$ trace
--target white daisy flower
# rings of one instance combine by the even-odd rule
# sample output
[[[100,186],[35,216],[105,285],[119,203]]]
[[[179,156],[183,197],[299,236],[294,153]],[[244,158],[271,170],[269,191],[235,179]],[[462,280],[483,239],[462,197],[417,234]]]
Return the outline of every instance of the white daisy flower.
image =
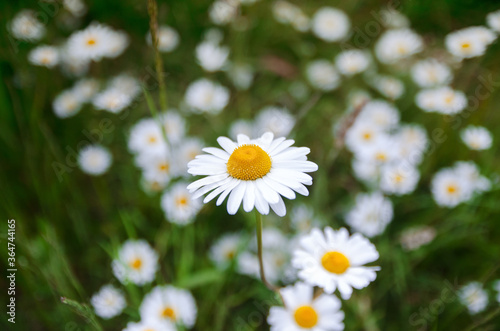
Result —
[[[63,0],[63,4],[64,8],[70,12],[73,16],[80,17],[86,14],[87,12],[87,7],[85,3],[81,0]]]
[[[155,278],[155,274],[158,269],[158,255],[154,249],[144,240],[127,240],[121,247],[116,258],[112,262],[112,267],[113,273],[118,280],[123,284],[130,282],[140,286],[152,282]]]
[[[78,163],[83,172],[88,174],[97,176],[102,174],[106,172],[109,168],[112,162],[112,158],[111,154],[109,150],[99,145],[89,145],[81,149],[78,156]]]
[[[282,249],[280,250],[264,250],[262,258],[267,280],[274,283],[285,277],[285,273],[287,269],[287,262],[290,258],[288,252]],[[253,277],[260,280],[260,269],[259,260],[257,255],[248,251],[245,251],[239,254],[237,264],[237,269],[239,273]]]
[[[179,142],[184,138],[186,131],[186,122],[184,118],[174,109],[170,109],[165,112],[161,113],[158,117],[159,121],[163,126],[168,140],[170,144],[175,144]]]
[[[455,163],[454,168],[458,176],[466,180],[473,191],[480,193],[487,191],[491,189],[491,183],[489,179],[485,177],[480,175],[480,172],[478,167],[474,162],[470,161],[460,161]]]
[[[306,205],[302,204],[298,204],[293,207],[290,215],[291,221],[292,226],[296,229],[298,233],[302,233],[309,232],[313,226],[316,226],[318,222],[314,215],[314,212],[312,208]]]
[[[213,3],[209,10],[209,16],[211,20],[214,24],[221,25],[225,25],[229,23],[233,22],[237,15],[238,14],[239,4],[237,0],[218,0]]]
[[[22,10],[17,14],[9,24],[8,28],[13,37],[17,39],[20,39],[32,42],[35,42],[39,40],[44,36],[46,31],[45,27],[37,18],[35,14],[32,10]]]
[[[417,106],[421,109],[426,112],[435,112],[438,106],[438,89],[425,89],[418,92],[415,97],[415,102]]]
[[[434,228],[427,226],[420,226],[416,227],[413,227],[402,232],[399,240],[403,248],[407,251],[412,251],[416,250],[422,246],[427,244],[431,242],[435,238],[436,234],[436,230]]]
[[[226,63],[228,58],[229,52],[229,47],[224,47],[210,41],[204,41],[196,47],[196,57],[199,64],[203,69],[209,72],[214,72],[222,69],[222,68]]]
[[[378,127],[383,130],[389,130],[396,127],[398,124],[400,119],[400,115],[398,109],[391,104],[385,101],[381,100],[371,100],[366,103],[361,112],[357,117],[356,121],[362,121],[370,123]]]
[[[111,29],[103,24],[93,23],[83,30],[78,31],[74,33],[68,38],[67,45],[67,49],[71,57],[76,59],[100,61],[107,53],[109,44],[114,36]]]
[[[229,69],[227,73],[229,77],[232,81],[236,88],[243,90],[247,90],[252,84],[254,77],[254,71],[253,67],[249,64],[241,63],[231,63]]]
[[[398,142],[393,139],[395,138],[388,136],[384,136],[383,138],[379,138],[374,144],[368,147],[364,148],[359,148],[354,151],[355,157],[361,160],[365,160],[381,166],[396,161],[398,156],[396,147],[398,146]]]
[[[321,39],[328,42],[332,42],[339,41],[345,38],[349,32],[351,24],[347,15],[341,10],[331,7],[322,7],[316,11],[312,19],[311,28],[314,34]]]
[[[483,289],[483,285],[478,282],[470,282],[459,290],[458,295],[460,300],[462,304],[466,306],[470,314],[476,314],[484,311],[488,304],[488,296],[487,292]]]
[[[232,234],[227,234],[218,239],[212,246],[210,249],[209,256],[210,258],[217,267],[222,269],[227,267],[237,257],[242,241],[241,234],[237,233]]]
[[[92,296],[90,301],[95,311],[96,315],[104,319],[109,319],[116,316],[120,314],[126,306],[126,301],[122,291],[117,289],[111,285],[105,285],[96,293]]]
[[[284,24],[288,24],[292,22],[294,17],[295,17],[297,12],[301,9],[289,2],[281,0],[278,0],[273,3],[272,7],[272,11],[275,19],[279,22]]]
[[[177,329],[172,323],[158,320],[151,320],[143,321],[144,320],[137,322],[129,322],[126,327],[126,328],[121,331],[176,331]]]
[[[124,32],[120,31],[115,31],[111,30],[111,31],[105,52],[103,56],[109,58],[115,58],[122,54],[129,45],[129,39],[128,35]]]
[[[386,193],[390,194],[401,195],[408,194],[414,191],[418,183],[420,177],[420,173],[414,166],[405,164],[390,164],[383,167],[381,173],[380,189]]]
[[[380,37],[375,46],[375,53],[380,62],[387,64],[391,64],[420,52],[423,48],[423,42],[421,37],[410,29],[398,29],[396,30],[388,30]]]
[[[53,101],[52,105],[55,115],[60,118],[65,118],[73,116],[80,111],[82,106],[82,102],[79,96],[72,90],[65,90],[58,95]]]
[[[296,122],[295,118],[291,115],[287,108],[282,107],[270,106],[265,106],[259,113],[255,119],[254,132],[254,136],[260,136],[267,132],[270,132],[279,137],[286,136],[290,133]]]
[[[45,46],[39,46],[31,51],[28,56],[28,60],[33,64],[39,66],[44,66],[48,68],[52,68],[56,66],[59,62],[59,52],[57,48],[53,46],[43,45]]]
[[[489,28],[498,33],[500,32],[500,10],[497,10],[497,11],[489,13],[486,17],[487,25],[488,23]]]
[[[453,55],[459,58],[471,58],[483,55],[484,54],[489,43],[491,43],[494,33],[488,33],[486,28],[482,28],[479,30],[472,28],[465,28],[448,34],[445,38],[445,45],[448,51]]]
[[[241,119],[237,120],[232,123],[229,130],[230,134],[229,135],[231,139],[237,139],[238,134],[242,134],[246,135],[250,137],[253,136],[253,132],[254,130],[252,121]]]
[[[352,49],[354,50],[350,50],[344,51],[337,55],[335,62],[337,67],[341,74],[347,76],[351,76],[366,70],[370,64],[371,60],[370,56],[367,52],[360,50]]]
[[[492,136],[490,132],[486,128],[478,126],[473,126],[471,125],[461,131],[460,135],[462,140],[470,149],[475,150],[485,150],[491,148],[492,144]]]
[[[305,330],[324,331],[344,330],[344,313],[341,309],[341,303],[339,299],[333,295],[322,294],[314,299],[314,288],[304,283],[299,282],[294,285],[280,289],[280,293],[283,299],[285,307],[271,307],[267,320],[271,327],[270,331],[301,331]]]
[[[64,74],[68,77],[72,78],[77,77],[82,77],[89,72],[90,64],[90,59],[85,59],[78,57],[76,58],[69,53],[67,43],[60,50],[60,63],[62,70],[63,74]]]
[[[125,94],[129,95],[130,98],[133,99],[138,96],[141,92],[141,87],[139,81],[135,78],[127,74],[121,74],[117,76],[110,80],[108,85],[108,89],[115,89],[124,93]]]
[[[347,131],[346,134],[345,143],[348,149],[356,154],[361,153],[365,150],[370,149],[376,145],[380,140],[388,138],[386,134],[381,126],[373,124],[369,121],[357,120]]]
[[[446,86],[430,90],[424,90],[419,93],[427,93],[424,91],[430,91],[428,95],[423,94],[423,96],[417,95],[417,98],[425,98],[421,100],[422,101],[417,100],[418,105],[425,110],[430,111],[434,111],[443,114],[447,115],[451,115],[459,113],[466,107],[468,102],[467,98],[463,92],[455,90]],[[424,100],[426,97],[429,100]],[[418,104],[420,102],[423,104]]]
[[[406,28],[410,26],[410,23],[408,18],[398,11],[392,8],[388,7],[387,9],[384,9],[380,11],[380,16],[382,17],[384,26],[391,29],[397,29]]]
[[[202,206],[200,199],[193,199],[186,188],[187,184],[182,182],[177,182],[165,192],[161,199],[161,206],[165,214],[167,221],[180,225],[186,225],[192,223],[198,212]]]
[[[182,325],[186,328],[190,328],[194,326],[196,320],[197,312],[196,303],[192,295],[189,291],[171,286],[155,286],[144,298],[139,309],[142,320],[146,320],[166,322],[178,325]]]
[[[95,108],[101,110],[105,110],[112,113],[119,113],[123,111],[127,107],[131,104],[132,100],[131,95],[124,92],[118,89],[114,88],[109,88],[93,96],[92,103]]]
[[[313,87],[323,91],[331,91],[339,85],[340,81],[340,77],[337,71],[332,63],[326,60],[317,60],[310,62],[307,66],[306,71],[306,75],[308,80]]]
[[[380,166],[373,162],[367,160],[354,157],[352,160],[352,167],[354,174],[359,180],[364,181],[370,184],[375,184],[378,180],[380,176]]]
[[[301,9],[297,7],[299,9],[298,10],[294,12],[294,14],[293,18],[290,23],[294,29],[301,32],[305,32],[309,30],[310,26],[310,20],[308,16],[304,14],[304,13]]]
[[[93,98],[98,91],[99,89],[99,81],[93,78],[83,78],[76,82],[72,89],[75,94],[77,95],[82,102],[87,102]]]
[[[439,206],[448,207],[454,207],[461,203],[470,199],[472,192],[472,188],[469,181],[465,178],[461,177],[454,169],[447,168],[441,170],[434,175],[431,184],[431,189],[434,199]]]
[[[399,127],[397,132],[393,135],[394,139],[397,143],[397,158],[403,161],[405,165],[409,164],[414,165],[420,164],[422,162],[424,154],[429,144],[426,132],[424,128],[418,125],[410,124],[412,125],[403,125]]]
[[[295,192],[304,195],[308,195],[308,189],[303,185],[312,185],[312,177],[305,173],[317,171],[317,164],[307,160],[306,156],[311,151],[307,147],[290,147],[295,141],[282,138],[274,139],[274,135],[269,132],[252,141],[248,136],[239,134],[236,143],[225,137],[219,137],[217,141],[223,149],[215,148],[206,148],[202,150],[212,155],[200,155],[188,164],[188,172],[193,175],[208,176],[198,180],[188,186],[189,191],[193,194],[193,198],[197,198],[209,192],[203,202],[206,203],[218,196],[217,205],[221,204],[228,196],[227,209],[229,214],[234,215],[243,202],[243,209],[248,212],[255,208],[262,214],[269,214],[269,206],[278,215],[283,217],[286,213],[285,205],[281,196],[291,199],[295,199]]]
[[[138,153],[136,160],[136,164],[143,170],[143,176],[146,181],[151,182],[156,182],[162,186],[164,186],[168,184],[175,171],[175,166],[173,166],[173,161],[169,154],[166,150],[161,151],[147,152]]]
[[[163,153],[167,150],[167,146],[163,136],[162,130],[160,126],[154,119],[150,118],[146,118],[141,120],[132,127],[129,138],[128,143],[128,147],[131,152],[136,153],[140,153],[144,152],[149,153]]]
[[[212,114],[218,114],[225,108],[229,101],[229,90],[225,87],[222,86],[207,79],[200,79],[188,85],[185,95],[185,102],[194,112],[206,112]]]
[[[354,229],[354,230],[363,234],[370,238],[383,233],[388,224],[392,221],[393,215],[393,206],[390,200],[386,198],[379,192],[375,192],[370,194],[358,194],[356,197],[356,202],[354,207],[349,211],[345,217],[346,219],[346,223]]]
[[[188,176],[188,163],[193,160],[194,160],[197,155],[201,154],[204,146],[204,142],[197,138],[189,138],[184,140],[176,146],[175,153],[176,157],[175,160],[175,165],[174,174],[177,176]]]
[[[165,53],[170,52],[176,49],[178,45],[180,40],[179,35],[177,31],[171,27],[165,25],[158,27],[157,31],[158,45],[158,50]],[[152,44],[151,32],[149,30],[146,37],[147,44],[151,46]]]
[[[374,245],[367,239],[357,232],[350,237],[348,232],[344,227],[335,232],[331,227],[326,227],[324,233],[318,229],[314,229],[300,240],[301,249],[295,251],[292,263],[295,268],[299,269],[298,275],[300,279],[313,286],[319,286],[328,294],[332,294],[337,288],[345,301],[350,298],[354,288],[361,289],[369,285],[376,277],[376,271],[380,270],[380,267],[367,267],[362,265],[378,260],[379,255]]]
[[[382,95],[389,99],[393,100],[397,100],[402,96],[405,91],[405,87],[402,81],[394,77],[378,75],[373,79],[372,83],[373,87],[379,91]]]
[[[421,87],[426,88],[449,84],[453,77],[451,70],[448,66],[434,59],[429,59],[420,61],[413,65],[411,71],[412,77],[415,83]]]

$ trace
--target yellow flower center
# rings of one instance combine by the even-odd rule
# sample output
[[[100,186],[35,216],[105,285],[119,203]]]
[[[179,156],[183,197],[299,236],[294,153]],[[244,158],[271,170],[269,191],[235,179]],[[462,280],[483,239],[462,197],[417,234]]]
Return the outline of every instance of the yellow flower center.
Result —
[[[227,170],[230,176],[242,180],[255,180],[264,176],[270,171],[272,164],[271,158],[263,149],[256,145],[252,144],[250,145],[243,145],[235,149],[231,155],[227,163]]]
[[[148,140],[149,143],[155,143],[157,140],[155,136],[150,136]]]
[[[93,38],[91,38],[87,40],[87,45],[92,46],[96,44],[96,40]]]
[[[165,172],[169,170],[169,166],[168,163],[161,163],[159,166],[159,170],[161,171],[165,171]]]
[[[176,204],[180,206],[183,206],[187,204],[188,202],[187,198],[185,196],[181,196],[176,199]]]
[[[233,259],[235,255],[235,252],[233,251],[230,251],[226,252],[226,258],[229,259]]]
[[[375,156],[376,160],[381,161],[383,162],[387,160],[387,158],[386,154],[385,154],[381,152],[378,153],[377,152]]]
[[[470,43],[466,43],[468,42],[464,43],[461,45],[462,49],[463,49],[465,50],[470,48],[471,47]]]
[[[447,188],[447,192],[451,194],[453,194],[457,191],[457,187],[454,185],[449,185]]]
[[[136,258],[129,263],[130,267],[137,270],[138,269],[142,266],[142,262],[141,259],[137,258]]]
[[[175,311],[170,307],[166,307],[162,312],[162,317],[172,319],[170,320],[175,320],[176,316]]]
[[[324,268],[328,271],[332,273],[338,274],[342,274],[349,268],[350,264],[348,258],[343,254],[339,252],[328,252],[322,257],[321,262]]]
[[[402,182],[403,180],[403,176],[402,176],[399,174],[397,174],[394,178],[395,182],[398,183]]]
[[[369,132],[365,132],[362,137],[363,137],[364,140],[371,140],[372,136],[373,135]]]
[[[317,324],[318,320],[318,316],[316,312],[313,307],[309,306],[301,306],[296,310],[294,314],[294,318],[296,322],[300,327],[305,328],[311,328],[315,326]]]

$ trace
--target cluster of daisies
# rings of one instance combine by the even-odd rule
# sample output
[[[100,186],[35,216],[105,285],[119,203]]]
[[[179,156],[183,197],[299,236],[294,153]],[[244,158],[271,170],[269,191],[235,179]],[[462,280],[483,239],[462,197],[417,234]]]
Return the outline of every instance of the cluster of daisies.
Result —
[[[146,330],[165,331],[173,331],[193,327],[195,323],[197,314],[197,306],[193,296],[188,290],[178,288],[172,285],[156,285],[143,298],[139,308],[140,321],[128,323],[123,331],[142,331]],[[111,264],[113,273],[122,285],[132,284],[142,287],[154,282],[159,267],[158,254],[145,240],[127,240],[120,248]],[[97,315],[104,319],[109,319],[121,314],[127,306],[127,300],[123,291],[110,284],[101,287],[99,291],[93,295],[90,301]]]

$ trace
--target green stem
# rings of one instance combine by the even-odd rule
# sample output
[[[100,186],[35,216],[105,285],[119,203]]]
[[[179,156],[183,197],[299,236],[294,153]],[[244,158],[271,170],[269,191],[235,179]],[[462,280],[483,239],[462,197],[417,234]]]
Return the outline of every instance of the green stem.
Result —
[[[279,293],[279,289],[271,284],[266,280],[263,262],[263,257],[262,236],[262,215],[256,210],[255,209],[256,219],[257,234],[258,256],[260,270],[260,274],[262,282],[271,290]]]
[[[159,87],[160,105],[163,111],[167,109],[167,96],[164,78],[163,75],[163,64],[160,52],[158,50],[158,33],[157,10],[157,5],[156,0],[148,0],[148,13],[150,17],[150,22],[149,22],[153,48],[155,53],[155,64],[157,76]]]

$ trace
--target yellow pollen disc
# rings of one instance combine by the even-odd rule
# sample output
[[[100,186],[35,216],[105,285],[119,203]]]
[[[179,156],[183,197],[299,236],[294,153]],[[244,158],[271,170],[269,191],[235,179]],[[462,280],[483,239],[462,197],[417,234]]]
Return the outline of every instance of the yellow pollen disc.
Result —
[[[400,183],[403,179],[403,176],[402,176],[398,174],[397,174],[394,179],[396,183]]]
[[[87,40],[87,45],[91,46],[96,44],[96,40],[92,38]]]
[[[406,54],[407,52],[407,48],[403,45],[399,45],[397,49],[397,52],[402,55]]]
[[[233,251],[228,251],[226,254],[227,259],[233,259],[235,255],[235,252]]]
[[[457,191],[457,187],[453,185],[449,185],[447,188],[447,192],[451,194],[455,193]]]
[[[155,143],[157,139],[156,138],[155,136],[150,136],[148,140],[149,143]]]
[[[142,266],[142,262],[141,259],[137,258],[135,259],[129,263],[130,267],[137,270],[138,269]]]
[[[166,163],[161,163],[159,166],[159,170],[162,171],[168,171],[169,167],[170,166]]]
[[[383,153],[377,153],[375,156],[375,158],[379,161],[386,161],[387,159],[386,155]]]
[[[464,43],[461,45],[462,49],[469,49],[471,45],[469,44],[471,43]]]
[[[294,318],[296,322],[300,327],[305,328],[311,328],[315,326],[317,324],[318,320],[318,316],[315,310],[310,306],[301,306],[296,310],[294,314]]]
[[[173,309],[169,307],[166,307],[162,312],[162,317],[172,319],[170,320],[175,320],[176,316],[175,317],[175,313]]]
[[[328,252],[324,254],[321,260],[323,267],[328,271],[332,273],[338,274],[342,274],[349,268],[350,264],[348,258],[343,254],[339,252]]]
[[[363,139],[366,140],[370,140],[372,138],[372,134],[368,132],[367,132],[363,134]]]
[[[183,206],[187,204],[188,201],[186,197],[184,196],[180,197],[176,199],[176,204],[179,205]]]
[[[264,176],[270,171],[272,164],[270,156],[260,147],[252,144],[253,145],[243,145],[235,149],[231,155],[227,163],[227,170],[230,176],[242,180],[255,180]]]

